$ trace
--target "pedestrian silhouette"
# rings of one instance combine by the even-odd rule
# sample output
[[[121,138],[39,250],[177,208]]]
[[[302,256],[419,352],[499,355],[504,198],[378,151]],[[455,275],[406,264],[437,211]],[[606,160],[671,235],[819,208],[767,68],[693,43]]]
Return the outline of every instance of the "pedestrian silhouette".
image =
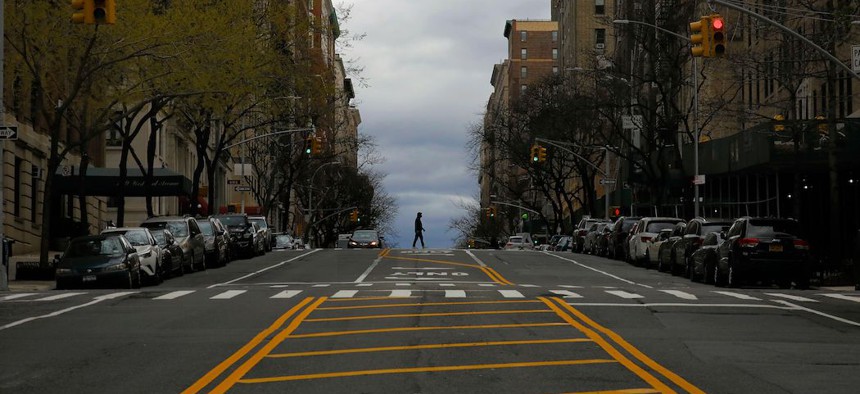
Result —
[[[425,247],[423,236],[423,231],[425,231],[421,219],[422,213],[418,211],[414,226],[415,232],[415,237],[413,241],[413,248],[417,247],[416,246],[416,242],[420,239],[421,241],[422,249],[426,248]]]

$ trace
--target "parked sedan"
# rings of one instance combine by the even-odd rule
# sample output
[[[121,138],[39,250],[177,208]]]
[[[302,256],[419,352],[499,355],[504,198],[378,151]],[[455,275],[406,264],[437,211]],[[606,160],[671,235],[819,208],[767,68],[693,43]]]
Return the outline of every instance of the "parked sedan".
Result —
[[[103,235],[123,235],[128,242],[136,249],[140,260],[141,270],[145,275],[148,283],[158,284],[162,282],[165,273],[165,269],[162,263],[162,253],[161,248],[155,239],[147,228],[139,227],[124,227],[122,228],[113,228],[102,231]]]
[[[712,232],[706,235],[702,244],[690,257],[691,267],[690,279],[695,282],[715,283],[715,274],[718,258],[717,249],[724,240],[722,233]]]
[[[701,245],[706,235],[712,232],[723,232],[727,231],[733,222],[722,219],[693,218],[687,225],[684,235],[673,247],[671,258],[671,272],[675,275],[690,276],[690,257]]]
[[[206,265],[204,254],[205,250],[204,239],[196,220],[191,217],[153,217],[144,221],[140,226],[152,229],[168,229],[175,238],[178,245],[182,248],[184,265],[185,269],[189,272],[193,270],[195,266],[200,270],[206,270]]]
[[[217,219],[211,217],[204,219],[197,219],[198,225],[204,237],[204,242],[205,258],[207,262],[207,266],[225,266],[229,260],[229,235],[226,230]]]
[[[128,242],[124,236],[117,234],[105,234],[101,235],[80,237],[71,240],[65,252],[59,260],[56,271],[56,289],[63,289],[84,285],[117,285],[129,288],[139,288],[141,283],[140,262],[137,250]]]
[[[600,233],[597,237],[595,248],[597,255],[605,257],[609,257],[609,247],[610,237],[614,227],[616,223],[607,223],[607,224]]]
[[[597,222],[593,223],[586,234],[582,249],[582,252],[588,254],[597,254],[597,249],[598,239],[603,236],[603,232],[606,227],[612,223],[606,222]]]
[[[162,229],[160,230],[150,230],[151,233],[162,250],[162,265],[171,276],[180,276],[184,275],[184,258],[182,250],[169,230]]]
[[[619,217],[614,224],[612,232],[609,237],[608,247],[609,253],[609,257],[619,260],[625,260],[627,257],[627,240],[630,231],[640,218],[641,217]]]
[[[659,267],[660,249],[665,250],[664,246],[669,240],[672,234],[673,229],[663,229],[658,233],[657,237],[647,244],[646,259],[644,262],[646,268]]]
[[[805,289],[809,287],[810,276],[809,261],[809,244],[797,236],[801,228],[796,221],[788,219],[762,218],[745,217],[736,220],[726,235],[726,240],[717,248],[719,257],[715,276],[716,284],[736,287],[752,281],[776,282],[781,288],[791,287],[792,281],[797,288]]]
[[[647,217],[639,220],[635,232],[631,232],[628,249],[628,262],[637,265],[644,265],[650,259],[648,255],[648,247],[649,243],[653,242],[661,230],[667,229],[671,229],[677,224],[684,221],[679,218],[657,217]]]
[[[249,216],[248,220],[256,224],[260,228],[262,235],[261,241],[263,242],[265,251],[271,251],[273,243],[274,236],[269,226],[265,217],[261,216]]]
[[[674,227],[668,240],[665,241],[660,247],[658,254],[657,269],[662,272],[670,271],[673,263],[673,253],[675,245],[682,240],[686,232],[687,227],[687,223],[681,222]]]
[[[294,240],[291,235],[287,234],[277,234],[274,239],[275,241],[273,245],[273,249],[286,250],[295,249],[295,244]]]

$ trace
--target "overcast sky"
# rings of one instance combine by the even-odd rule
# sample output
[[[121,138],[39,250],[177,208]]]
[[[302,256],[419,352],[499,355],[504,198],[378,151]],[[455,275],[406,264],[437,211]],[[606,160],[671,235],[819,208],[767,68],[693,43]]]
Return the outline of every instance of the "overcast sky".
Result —
[[[352,34],[365,33],[366,37],[344,50],[344,57],[364,67],[362,77],[367,79],[368,86],[356,86],[356,100],[363,120],[359,132],[375,137],[379,153],[387,159],[380,169],[388,174],[384,182],[386,191],[397,199],[399,210],[395,224],[400,247],[410,247],[413,237],[413,223],[417,212],[422,211],[427,247],[450,247],[456,234],[447,230],[449,219],[465,215],[455,203],[463,199],[474,199],[478,192],[477,179],[467,170],[470,160],[465,144],[469,125],[480,121],[492,89],[490,82],[493,66],[506,58],[506,40],[503,35],[506,19],[549,19],[550,0],[349,0],[353,5],[351,17],[343,26]]]

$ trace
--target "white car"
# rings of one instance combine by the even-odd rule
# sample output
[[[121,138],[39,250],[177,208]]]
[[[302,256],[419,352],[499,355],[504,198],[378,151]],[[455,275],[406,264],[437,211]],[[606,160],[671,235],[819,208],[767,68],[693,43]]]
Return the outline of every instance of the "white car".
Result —
[[[646,267],[657,267],[659,262],[660,254],[659,254],[661,246],[670,239],[673,232],[673,229],[662,229],[658,234],[656,238],[647,244],[647,250],[646,254],[647,260],[645,261]]]
[[[125,227],[121,228],[110,228],[102,231],[102,234],[122,234],[136,250],[140,260],[140,266],[141,272],[145,274],[151,283],[161,283],[165,274],[162,262],[162,250],[155,238],[147,228],[139,227]]]
[[[647,264],[648,253],[648,248],[651,243],[656,242],[657,237],[661,230],[667,229],[671,229],[678,223],[683,222],[684,219],[667,217],[647,217],[641,219],[637,224],[635,232],[630,234],[629,245],[629,262],[636,265],[643,265]]]
[[[510,237],[504,248],[506,250],[533,250],[534,246],[529,235],[517,235]]]

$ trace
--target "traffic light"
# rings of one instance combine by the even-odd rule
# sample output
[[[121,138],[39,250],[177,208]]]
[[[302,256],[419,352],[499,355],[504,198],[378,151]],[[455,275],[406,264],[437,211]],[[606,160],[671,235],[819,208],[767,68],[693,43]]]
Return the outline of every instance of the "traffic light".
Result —
[[[115,24],[116,20],[116,16],[115,12],[116,8],[115,0],[71,0],[71,6],[75,11],[72,15],[71,19],[73,23],[94,24]]]
[[[531,161],[534,163],[538,163],[540,159],[540,146],[536,144],[533,144],[531,148]]]
[[[621,210],[619,206],[610,206],[610,215],[613,217],[617,217],[621,216]]]
[[[322,146],[322,139],[318,137],[314,138],[313,137],[312,146],[312,155],[317,156],[321,154]]]
[[[538,162],[540,162],[541,163],[546,161],[546,148],[542,146],[540,146],[538,150]]]
[[[496,208],[492,206],[488,208],[488,217],[492,219],[493,218],[495,217],[496,212]]]
[[[312,155],[314,151],[313,147],[314,145],[315,138],[311,136],[307,136],[305,140],[305,153],[308,155]]]
[[[773,131],[776,132],[781,132],[785,130],[785,126],[783,122],[785,119],[784,115],[778,114],[773,117],[774,124],[773,122]]]
[[[828,124],[825,117],[821,115],[817,115],[815,118],[818,124],[817,125],[817,130],[819,134],[827,134],[828,132]]]
[[[711,47],[709,30],[711,25],[710,16],[702,16],[700,21],[690,23],[691,36],[690,39],[692,47],[691,48],[691,55],[694,57],[710,57],[711,55],[710,51]]]
[[[726,51],[726,41],[725,22],[722,16],[715,14],[710,16],[710,22],[709,35],[710,33],[709,43],[711,48],[710,53],[710,57],[723,57]]]
[[[350,221],[354,223],[358,222],[359,220],[358,215],[358,211],[359,210],[355,209],[351,211],[350,216]]]

